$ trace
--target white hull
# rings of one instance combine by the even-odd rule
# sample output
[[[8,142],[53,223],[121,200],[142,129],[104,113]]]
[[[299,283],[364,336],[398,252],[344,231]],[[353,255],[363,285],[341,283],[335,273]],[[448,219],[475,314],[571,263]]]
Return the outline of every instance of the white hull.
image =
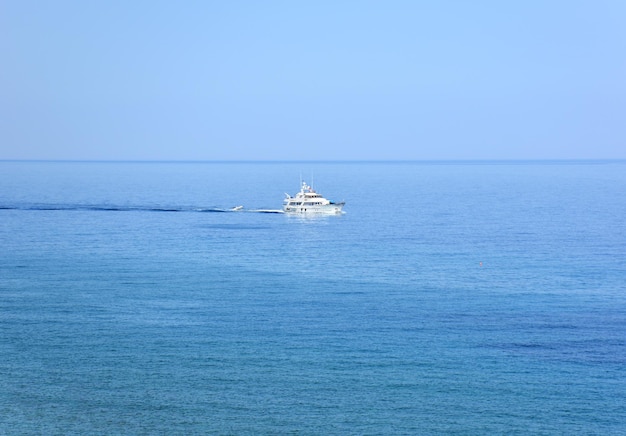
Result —
[[[285,213],[296,214],[341,214],[344,203],[336,203],[338,204],[319,205],[284,206],[283,210]]]

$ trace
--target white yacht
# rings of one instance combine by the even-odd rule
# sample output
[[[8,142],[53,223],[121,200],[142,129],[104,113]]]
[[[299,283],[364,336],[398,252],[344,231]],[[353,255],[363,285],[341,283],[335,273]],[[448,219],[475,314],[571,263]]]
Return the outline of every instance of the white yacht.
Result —
[[[310,214],[340,214],[345,203],[346,202],[334,203],[325,198],[320,194],[315,192],[315,190],[305,182],[302,182],[300,191],[293,197],[287,194],[283,204],[283,210],[285,213]]]

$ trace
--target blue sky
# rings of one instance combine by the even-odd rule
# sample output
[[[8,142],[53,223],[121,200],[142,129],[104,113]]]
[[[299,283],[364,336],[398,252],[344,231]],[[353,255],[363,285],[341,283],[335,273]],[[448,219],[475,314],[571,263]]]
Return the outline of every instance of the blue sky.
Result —
[[[585,159],[626,158],[626,2],[621,0],[568,1],[395,1],[69,1],[4,0],[0,4],[0,159],[210,160],[286,160]]]

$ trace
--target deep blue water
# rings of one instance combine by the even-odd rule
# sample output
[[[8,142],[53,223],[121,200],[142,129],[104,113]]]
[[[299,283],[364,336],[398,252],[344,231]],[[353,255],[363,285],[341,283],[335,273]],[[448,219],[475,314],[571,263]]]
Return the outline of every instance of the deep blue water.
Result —
[[[626,434],[626,162],[324,163],[88,163],[0,162],[0,434]],[[280,209],[284,192],[296,193],[301,176],[332,200],[346,200],[345,215],[313,218],[250,212],[254,209]],[[248,212],[218,212],[243,204]]]

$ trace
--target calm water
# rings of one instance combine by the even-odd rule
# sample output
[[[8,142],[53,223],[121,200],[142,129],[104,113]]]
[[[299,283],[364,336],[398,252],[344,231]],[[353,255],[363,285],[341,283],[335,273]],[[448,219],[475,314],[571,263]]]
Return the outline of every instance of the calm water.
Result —
[[[626,162],[436,164],[294,163],[0,163],[0,434],[586,434],[626,434]],[[250,209],[280,209],[284,192],[296,193],[301,175],[329,199],[347,202],[344,215],[309,219],[256,212],[217,212],[240,204]]]

